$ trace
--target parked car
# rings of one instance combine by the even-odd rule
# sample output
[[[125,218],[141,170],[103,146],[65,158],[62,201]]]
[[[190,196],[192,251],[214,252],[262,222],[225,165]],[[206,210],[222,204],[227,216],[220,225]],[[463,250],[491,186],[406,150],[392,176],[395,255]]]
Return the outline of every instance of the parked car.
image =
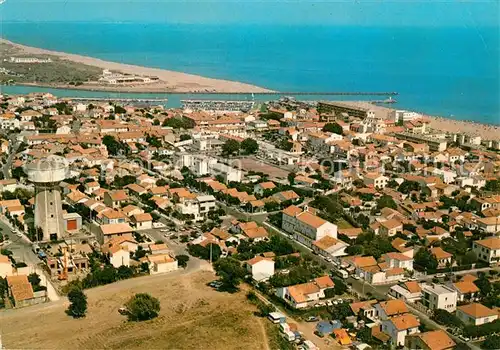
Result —
[[[336,302],[334,301],[332,302],[331,300],[327,300],[329,301],[326,301],[326,305],[329,306],[333,306],[331,305],[336,304]]]
[[[307,322],[315,322],[319,321],[318,317],[316,316],[309,316],[304,320]]]
[[[437,278],[444,278],[447,276],[443,273],[439,273],[434,276]]]

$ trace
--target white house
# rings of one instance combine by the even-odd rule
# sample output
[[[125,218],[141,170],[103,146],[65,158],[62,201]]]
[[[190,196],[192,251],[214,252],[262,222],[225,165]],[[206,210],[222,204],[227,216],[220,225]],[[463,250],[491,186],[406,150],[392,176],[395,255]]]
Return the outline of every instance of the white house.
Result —
[[[149,255],[140,260],[143,262],[147,262],[149,266],[150,273],[151,275],[156,274],[165,273],[177,270],[178,268],[178,264],[177,260],[170,256],[170,254],[156,254],[152,255]]]
[[[109,250],[109,258],[110,262],[115,268],[119,268],[121,266],[130,266],[130,253],[127,247],[126,246],[118,245],[113,245]]]
[[[384,255],[385,261],[391,268],[402,268],[409,271],[413,271],[413,258],[411,258],[401,253],[395,252],[391,252]]]
[[[472,248],[478,259],[487,262],[491,264],[500,262],[500,238],[496,237],[490,237],[485,239],[472,242],[474,243]]]
[[[272,190],[276,188],[276,186],[273,182],[267,181],[269,182],[264,182],[254,185],[254,193],[259,195],[262,196],[263,196],[265,191],[268,190]]]
[[[390,341],[393,346],[400,346],[404,345],[406,336],[418,333],[420,324],[419,320],[413,315],[409,313],[397,316],[396,316],[382,322],[382,331],[390,336]]]
[[[246,262],[247,271],[252,274],[253,280],[259,282],[264,281],[268,279],[274,274],[274,262],[272,259],[266,258],[259,256],[257,256],[252,259]]]
[[[461,320],[467,325],[472,325],[477,326],[488,323],[492,322],[498,319],[498,314],[496,311],[489,308],[479,303],[471,303],[473,304],[462,305],[457,308],[456,316]]]
[[[368,173],[363,175],[363,180],[364,184],[368,186],[371,185],[375,187],[375,188],[382,189],[386,187],[387,183],[389,180],[389,178],[383,175],[375,173]]]
[[[424,284],[422,287],[422,304],[428,308],[432,310],[437,309],[443,309],[449,312],[453,312],[456,310],[457,300],[457,292],[452,288],[445,285],[437,284],[431,283],[433,284]]]
[[[323,276],[315,279],[311,282],[287,287],[281,287],[276,289],[276,295],[284,300],[294,308],[305,308],[315,303],[320,299],[325,297],[324,291],[329,288],[334,288],[334,283],[329,276]]]
[[[330,236],[337,239],[337,226],[311,213],[307,207],[303,210],[296,206],[293,205],[283,210],[282,230],[293,234],[294,239],[310,247],[311,247],[313,241],[317,241],[326,236]]]
[[[338,257],[348,255],[345,251],[349,245],[342,241],[330,236],[325,236],[318,240],[312,242],[312,248],[313,252],[328,258]]]
[[[13,274],[13,270],[12,265],[8,257],[0,254],[0,277],[5,278],[6,276],[10,276]]]
[[[416,281],[411,281],[404,283],[395,285],[390,288],[389,294],[396,298],[405,301],[403,302],[413,303],[421,299],[422,295],[421,289],[419,285]]]
[[[151,229],[152,225],[153,219],[150,213],[142,213],[140,214],[136,214],[132,216],[132,220],[134,223],[137,230],[142,230]]]
[[[196,199],[198,203],[199,209],[198,211],[200,216],[204,216],[208,215],[209,212],[215,210],[216,208],[216,200],[214,196],[210,195],[203,195],[201,196],[197,196]]]

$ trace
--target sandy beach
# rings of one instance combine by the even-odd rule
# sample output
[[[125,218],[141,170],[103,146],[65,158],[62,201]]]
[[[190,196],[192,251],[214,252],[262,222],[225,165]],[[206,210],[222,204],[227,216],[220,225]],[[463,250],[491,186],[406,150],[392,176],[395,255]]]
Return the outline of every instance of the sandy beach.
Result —
[[[430,128],[439,131],[453,133],[461,133],[473,135],[479,135],[482,139],[487,140],[500,140],[500,125],[493,125],[483,124],[476,122],[455,120],[453,119],[440,117],[426,116],[430,121]]]
[[[107,91],[136,92],[208,92],[231,93],[248,93],[267,92],[271,90],[248,84],[227,80],[215,79],[184,73],[155,68],[151,68],[102,60],[96,58],[66,53],[47,50],[14,43],[4,39],[0,39],[0,43],[8,44],[13,46],[24,54],[31,55],[51,55],[61,59],[109,70],[118,71],[122,73],[146,76],[154,76],[159,77],[160,81],[148,84],[142,84],[122,86],[117,86],[103,85],[96,83],[85,84],[81,89]],[[41,86],[67,88],[64,84],[57,85],[53,84],[36,85]]]

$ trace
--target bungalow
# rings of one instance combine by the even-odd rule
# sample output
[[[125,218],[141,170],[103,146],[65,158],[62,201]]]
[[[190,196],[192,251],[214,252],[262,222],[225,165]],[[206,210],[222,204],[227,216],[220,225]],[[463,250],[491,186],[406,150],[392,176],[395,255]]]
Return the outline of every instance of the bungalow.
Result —
[[[247,271],[252,274],[252,279],[257,282],[267,281],[274,273],[274,260],[259,256],[257,256],[252,259],[247,261],[246,264]]]
[[[391,219],[386,221],[380,222],[379,234],[384,235],[390,236],[394,236],[397,232],[402,232],[403,230],[403,225],[399,220],[395,219]]]
[[[329,258],[343,256],[348,254],[344,251],[349,245],[346,243],[330,236],[326,236],[318,240],[312,242],[312,249],[315,253]]]
[[[276,193],[271,197],[277,202],[280,203],[284,202],[289,201],[293,202],[298,200],[299,198],[300,200],[300,196],[292,190],[287,190],[289,191],[284,191]]]
[[[126,186],[125,187],[129,192],[129,193],[134,195],[136,196],[140,196],[147,193],[147,190],[143,187],[134,183]]]
[[[132,217],[133,215],[140,214],[144,213],[144,210],[141,208],[137,206],[133,205],[127,205],[126,207],[122,208],[122,212],[128,217]]]
[[[148,255],[140,260],[146,263],[149,265],[149,270],[151,275],[156,274],[165,273],[177,270],[178,268],[178,261],[169,254],[155,254],[153,255]]]
[[[13,300],[16,308],[28,306],[38,304],[46,301],[46,292],[45,290],[34,292],[31,284],[28,279],[26,275],[18,275],[14,276],[6,276],[8,290],[8,294]]]
[[[150,213],[142,213],[140,214],[136,214],[132,216],[132,221],[137,230],[141,230],[150,229],[152,228],[152,225],[153,219]]]
[[[471,303],[473,304],[462,305],[457,308],[456,316],[467,325],[472,325],[477,326],[492,322],[498,319],[498,315],[497,311],[491,309],[481,304],[477,303]]]
[[[149,246],[149,251],[150,249],[151,254],[166,254],[171,252],[171,251],[168,246],[164,243],[160,243],[158,244],[153,244]]]
[[[122,204],[126,203],[129,199],[128,196],[124,190],[115,190],[117,191],[108,192],[104,193],[104,203],[108,206],[115,209],[120,208]]]
[[[276,295],[280,298],[285,300],[292,307],[297,309],[301,308],[305,308],[325,297],[324,293],[326,289],[334,287],[334,283],[329,276],[323,276],[314,279],[312,282],[285,287],[277,288]]]
[[[406,337],[405,344],[405,348],[412,350],[450,350],[455,349],[456,344],[448,335],[444,330],[434,330],[418,334],[411,335]]]
[[[276,186],[273,182],[267,181],[269,182],[264,182],[256,184],[254,187],[254,193],[261,196],[264,196],[264,193],[274,190],[276,187]]]
[[[479,289],[473,281],[462,280],[462,281],[457,282],[452,284],[452,288],[454,288],[457,292],[457,297],[458,301],[464,301],[473,299],[479,292],[480,291]]]

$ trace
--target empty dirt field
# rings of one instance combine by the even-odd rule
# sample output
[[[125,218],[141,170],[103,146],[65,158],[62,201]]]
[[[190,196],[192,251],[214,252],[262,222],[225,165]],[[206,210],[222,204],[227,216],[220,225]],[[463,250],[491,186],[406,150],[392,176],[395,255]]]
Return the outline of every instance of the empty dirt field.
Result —
[[[120,349],[124,348],[161,349],[269,349],[264,320],[253,315],[254,307],[247,302],[243,292],[235,294],[219,293],[206,286],[206,283],[214,279],[213,273],[205,271],[189,274],[174,274],[142,277],[92,289],[86,291],[89,304],[86,318],[78,320],[68,317],[65,313],[68,303],[65,297],[59,301],[16,310],[0,311],[0,331],[4,348],[11,349]],[[157,319],[140,323],[128,322],[117,310],[135,293],[146,292],[160,299],[161,305],[160,315]]]
[[[289,173],[288,171],[282,169],[259,160],[254,158],[248,157],[244,157],[233,161],[232,165],[240,168],[246,171],[262,172],[269,175],[269,177],[274,178],[286,179]]]

